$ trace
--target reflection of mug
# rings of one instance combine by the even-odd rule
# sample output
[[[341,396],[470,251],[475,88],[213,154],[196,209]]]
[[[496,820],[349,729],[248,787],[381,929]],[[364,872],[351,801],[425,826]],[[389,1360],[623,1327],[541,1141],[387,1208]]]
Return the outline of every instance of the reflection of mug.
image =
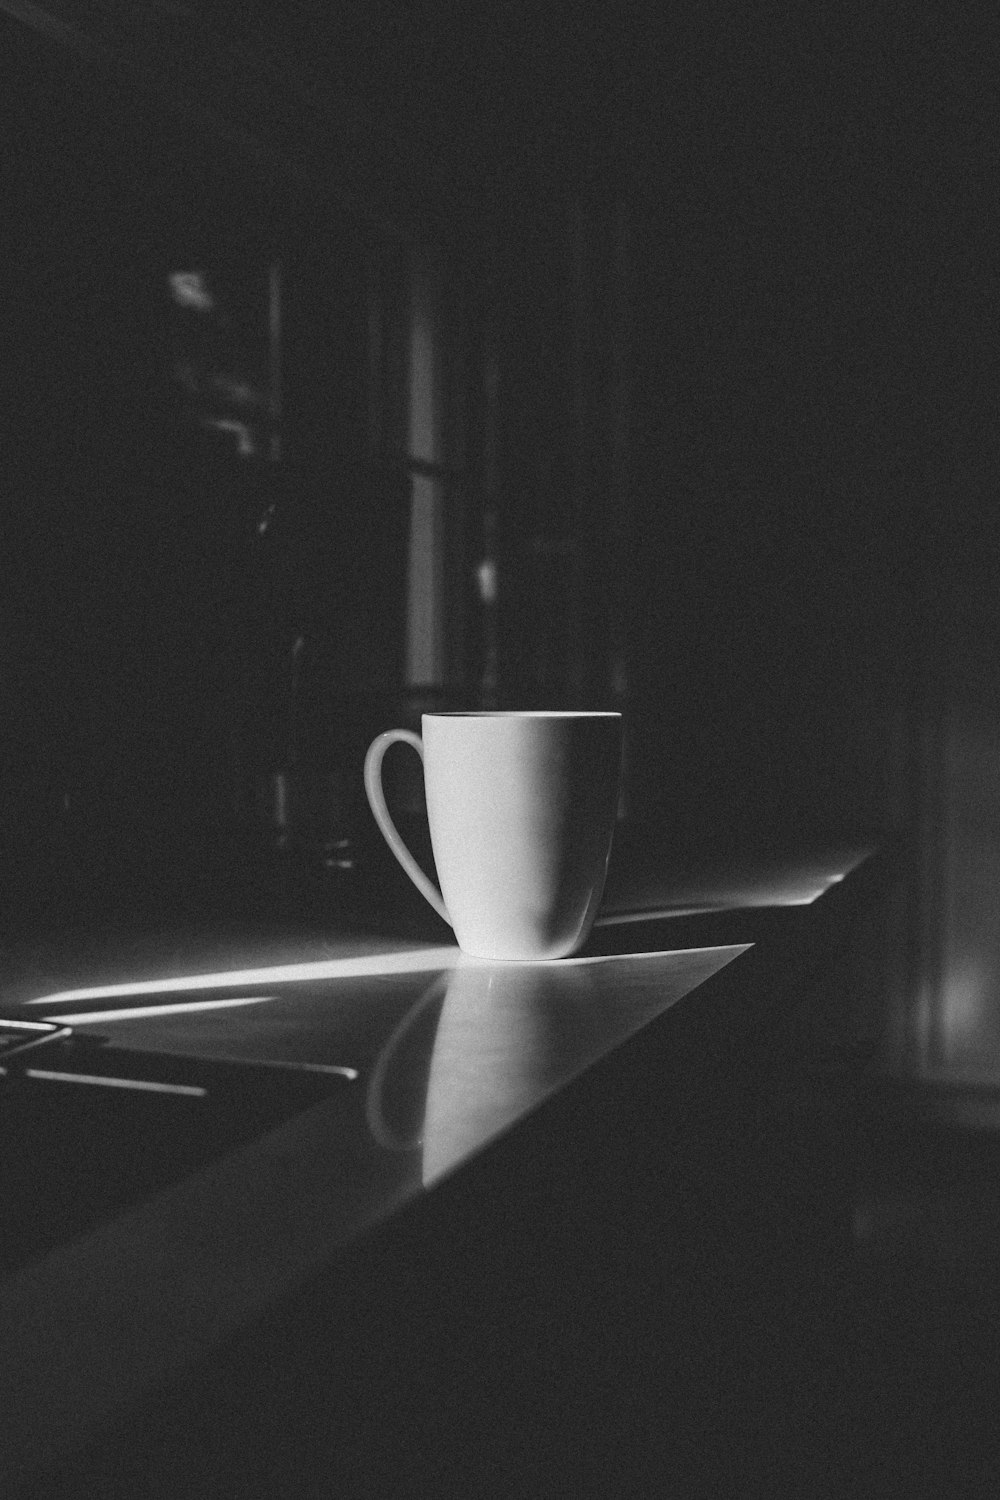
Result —
[[[586,941],[603,892],[616,816],[621,766],[621,714],[612,713],[542,712],[476,712],[422,715],[423,739],[401,728],[381,735],[370,746],[365,765],[365,785],[371,809],[394,855],[431,905],[454,929],[459,945],[470,955],[494,959],[549,959],[569,956]],[[403,844],[389,814],[381,786],[381,762],[388,747],[399,740],[412,745],[422,757],[432,849],[442,889],[438,892]]]
[[[608,1018],[595,998],[589,966],[571,963],[566,965],[460,965],[447,977],[447,991],[439,1016],[429,1072],[423,1128],[422,1181],[427,1186],[522,1117],[592,1058]]]
[[[618,998],[596,996],[589,964],[491,964],[463,961],[454,969],[436,976],[394,1029],[378,1055],[366,1092],[366,1115],[372,1137],[383,1150],[406,1156],[420,1151],[422,1181],[426,1186],[494,1138],[587,1064],[600,1049],[609,1027],[608,1004],[619,1014]]]
[[[447,990],[447,974],[437,974],[395,1027],[380,1051],[372,1071],[366,1093],[366,1118],[373,1138],[384,1150],[403,1153],[418,1150],[422,1144],[428,1080],[440,1012]]]

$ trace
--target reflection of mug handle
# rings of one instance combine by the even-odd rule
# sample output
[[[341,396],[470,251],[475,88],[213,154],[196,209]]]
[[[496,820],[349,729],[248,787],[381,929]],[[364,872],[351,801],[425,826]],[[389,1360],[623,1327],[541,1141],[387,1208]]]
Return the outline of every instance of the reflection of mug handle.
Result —
[[[365,1106],[367,1122],[372,1136],[383,1149],[404,1152],[413,1150],[422,1143],[422,1131],[413,1141],[401,1138],[388,1126],[382,1107],[382,1097],[384,1082],[397,1045],[426,1008],[436,999],[443,1000],[447,990],[448,973],[436,975],[414,1004],[404,1015],[394,1029],[379,1053],[366,1092]]]
[[[374,817],[390,849],[408,876],[429,903],[448,925],[452,925],[441,894],[425,874],[404,844],[390,815],[383,792],[381,774],[382,760],[387,749],[395,742],[405,742],[415,748],[423,763],[424,753],[420,736],[406,729],[394,729],[381,734],[372,743],[366,755],[364,774],[366,794]]]

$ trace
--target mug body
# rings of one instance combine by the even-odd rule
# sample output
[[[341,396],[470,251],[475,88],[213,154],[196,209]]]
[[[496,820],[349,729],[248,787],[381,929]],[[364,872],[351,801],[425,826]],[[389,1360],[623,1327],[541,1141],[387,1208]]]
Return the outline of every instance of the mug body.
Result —
[[[569,956],[586,941],[603,892],[616,818],[621,770],[622,719],[618,713],[532,712],[423,714],[422,727],[426,797],[432,846],[443,898],[460,946],[470,955],[494,959],[547,959]]]

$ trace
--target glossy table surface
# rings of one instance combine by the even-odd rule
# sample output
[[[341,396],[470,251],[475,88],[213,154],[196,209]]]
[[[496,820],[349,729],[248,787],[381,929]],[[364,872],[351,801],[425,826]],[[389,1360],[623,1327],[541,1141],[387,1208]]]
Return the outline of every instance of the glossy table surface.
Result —
[[[58,1020],[74,1028],[64,1054],[38,1055],[19,1089],[72,1095],[76,1135],[85,1137],[102,1111],[114,1113],[109,1148],[86,1172],[116,1176],[130,1157],[142,1158],[143,1131],[195,1144],[178,1168],[158,1166],[95,1221],[75,1221],[65,1183],[67,1215],[26,1251],[12,1253],[0,1280],[0,1405],[8,1415],[0,1441],[0,1470],[47,1453],[54,1411],[61,1412],[61,1436],[84,1433],[136,1391],[181,1371],[248,1318],[295,1288],[347,1246],[428,1192],[579,1076],[683,1000],[692,1006],[715,975],[746,960],[748,941],[643,949],[643,925],[624,909],[607,913],[619,950],[552,963],[494,964],[466,958],[457,948],[363,934],[316,939],[292,953],[287,942],[192,946],[186,969],[168,943],[75,961],[76,984],[65,984],[66,960],[54,959],[43,979],[29,963],[12,980],[20,1016]],[[55,1131],[42,1143],[19,1137],[16,1096],[9,1091],[4,1148],[30,1158],[36,1176],[27,1189],[44,1196],[73,1152]],[[759,905],[809,905],[860,860],[851,856],[801,872],[782,887],[773,871]],[[255,1090],[274,1095],[257,1126],[226,1135],[227,1118],[254,1119]],[[679,910],[721,909],[696,898],[671,904]],[[75,1183],[80,1202],[91,1199],[91,1178]]]
[[[0,1392],[9,1420],[2,1441],[38,1451],[53,1408],[70,1414],[81,1429],[142,1385],[181,1368],[242,1320],[295,1286],[341,1246],[418,1196],[578,1074],[742,954],[740,946],[539,964],[493,965],[465,959],[453,948],[405,946],[378,952],[358,941],[331,959],[192,978],[192,988],[128,986],[44,997],[31,1013],[67,1021],[79,1034],[104,1037],[100,1070],[88,1064],[84,1075],[136,1080],[135,1052],[331,1072],[327,1097],[175,1181],[14,1270],[0,1287]],[[122,1153],[141,1151],[142,1120],[130,1120],[134,1099],[145,1108],[147,1092],[84,1082],[63,1087],[112,1103],[122,1126]],[[197,1132],[198,1096],[167,1094],[154,1128]],[[72,1073],[75,1064],[38,1055],[34,1074]],[[52,1078],[35,1077],[34,1087],[54,1089]],[[47,1191],[40,1162],[37,1191]]]

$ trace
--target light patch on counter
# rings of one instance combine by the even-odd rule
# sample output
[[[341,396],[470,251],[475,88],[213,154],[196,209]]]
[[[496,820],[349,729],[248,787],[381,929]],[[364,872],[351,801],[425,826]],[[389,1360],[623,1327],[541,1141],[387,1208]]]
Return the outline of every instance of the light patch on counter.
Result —
[[[181,1002],[70,1014],[60,1013],[58,1020],[68,1025],[83,1024],[121,1020],[133,1020],[175,1014],[188,1014],[233,1007],[239,1007],[271,1002],[277,997],[271,995],[231,997],[213,1000]]]
[[[76,1001],[109,999],[116,997],[163,994],[219,988],[231,988],[255,984],[268,985],[347,978],[381,977],[399,974],[438,971],[454,967],[463,957],[454,945],[384,954],[371,954],[308,962],[112,984],[54,992],[25,1002],[32,1006],[61,1004]],[[164,1014],[164,1007],[158,1006],[155,1013]]]
[[[729,916],[769,908],[810,907],[833,887],[845,881],[846,872],[839,870],[820,874],[813,871],[794,872],[776,879],[764,878],[752,884],[728,887],[724,899],[685,905],[668,905],[609,912],[598,916],[594,924],[596,928],[680,918]]]
[[[25,1070],[25,1076],[42,1081],[50,1081],[90,1086],[107,1087],[146,1092],[204,1098],[208,1096],[208,1089],[198,1086],[175,1084],[152,1080],[132,1079],[108,1075],[97,1075],[34,1068]]]
[[[464,967],[491,967],[501,971],[590,967],[703,953],[726,953],[733,958],[753,945],[742,943],[607,955],[582,955],[556,960],[495,961],[470,956],[451,946],[252,969],[245,969],[58,991],[25,1002],[31,1006],[62,1006],[76,1002],[172,994],[260,983],[272,986],[286,983],[387,976],[426,972],[442,972]],[[45,1018],[72,1024],[102,1023],[115,1019],[130,1020],[263,1003],[277,999],[270,994],[149,1005],[71,1014],[63,1010]]]

